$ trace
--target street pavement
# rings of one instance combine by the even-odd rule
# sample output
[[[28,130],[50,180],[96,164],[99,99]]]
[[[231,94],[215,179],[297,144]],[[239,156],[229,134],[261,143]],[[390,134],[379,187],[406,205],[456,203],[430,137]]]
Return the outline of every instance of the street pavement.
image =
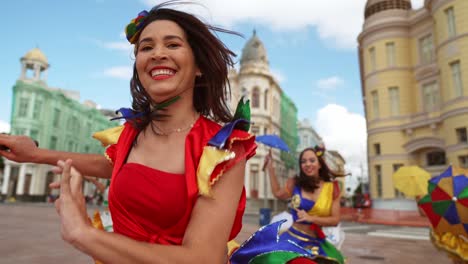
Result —
[[[35,263],[60,264],[64,263],[71,264],[93,263],[92,259],[78,251],[61,240],[59,229],[59,219],[52,204],[38,203],[32,204],[24,203],[0,204],[0,264],[26,264]],[[428,231],[426,228],[397,226],[387,226],[347,222],[343,222],[342,226],[345,231],[346,237],[341,249],[346,258],[348,264],[377,264],[386,263],[411,264],[428,263],[447,264],[451,263],[444,253],[436,250],[428,240],[423,238]],[[244,220],[244,226],[235,241],[241,242],[247,239],[258,227],[258,215],[245,215]],[[90,213],[97,208],[89,208]]]

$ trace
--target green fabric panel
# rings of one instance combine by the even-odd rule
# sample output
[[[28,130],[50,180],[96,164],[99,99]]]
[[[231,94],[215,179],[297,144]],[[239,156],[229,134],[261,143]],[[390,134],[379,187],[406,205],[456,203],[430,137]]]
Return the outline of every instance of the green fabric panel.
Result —
[[[465,188],[458,196],[458,198],[468,198],[468,188]]]
[[[430,194],[425,195],[423,198],[422,197],[418,203],[419,204],[423,204],[432,202],[432,200]]]
[[[441,201],[433,202],[432,207],[435,213],[441,216],[445,215],[445,213],[450,205],[451,205],[452,201],[450,200],[448,201]]]
[[[436,184],[429,182],[428,185],[428,192],[429,194],[432,193],[437,186]]]
[[[282,264],[286,263],[291,260],[300,256],[302,256],[300,254],[292,252],[286,251],[277,251],[269,253],[263,254],[252,259],[249,263],[250,264],[264,264],[269,263],[273,264],[277,263],[278,264]]]
[[[344,264],[344,257],[338,249],[332,244],[329,241],[325,240],[325,241],[321,246],[327,256],[326,257],[332,258],[336,260],[341,264]]]

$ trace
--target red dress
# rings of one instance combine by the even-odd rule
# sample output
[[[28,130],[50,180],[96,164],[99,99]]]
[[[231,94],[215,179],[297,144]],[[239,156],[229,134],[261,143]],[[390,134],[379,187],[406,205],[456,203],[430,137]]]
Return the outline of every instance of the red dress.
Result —
[[[197,170],[203,150],[209,141],[219,130],[221,126],[201,116],[196,122],[186,137],[185,144],[185,174],[176,174],[160,171],[140,164],[126,163],[126,159],[136,136],[138,132],[128,123],[126,123],[117,143],[107,148],[106,155],[112,161],[114,166],[109,193],[109,209],[112,216],[114,232],[130,237],[136,240],[160,244],[181,245],[191,214],[192,210],[199,195],[199,190],[197,182]],[[256,147],[253,136],[243,131],[234,130],[228,141],[228,149],[237,144],[241,144],[245,151],[242,155],[236,153],[234,161],[244,158],[248,159],[254,155]],[[242,226],[242,216],[244,212],[246,199],[244,188],[238,204],[236,216],[229,239],[233,239],[239,232]],[[236,162],[223,162],[215,166],[210,178],[210,184],[214,185],[217,179]]]

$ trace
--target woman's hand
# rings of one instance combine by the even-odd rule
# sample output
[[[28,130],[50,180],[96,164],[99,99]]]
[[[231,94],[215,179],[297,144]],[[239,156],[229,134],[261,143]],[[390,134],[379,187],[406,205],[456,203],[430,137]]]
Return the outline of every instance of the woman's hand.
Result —
[[[272,156],[271,149],[268,154],[265,156],[264,163],[262,169],[263,170],[267,169],[265,168],[271,169],[273,165],[272,164]]]
[[[0,134],[0,146],[3,146],[0,150],[0,156],[3,156],[8,159],[17,162],[34,162],[34,158],[37,156],[37,152],[38,148],[37,144],[34,140],[29,137],[25,136],[17,136],[2,134]]]
[[[298,219],[297,218],[296,222],[314,222],[315,217],[310,215],[304,210],[295,208],[295,209],[297,213]]]
[[[85,230],[91,227],[87,214],[85,200],[82,190],[83,176],[71,166],[73,161],[69,159],[65,161],[60,160],[57,164],[57,166],[53,171],[62,173],[62,178],[60,182],[55,182],[50,185],[51,188],[60,188],[60,197],[55,202],[56,209],[61,219],[61,231],[62,239],[72,244],[80,238]]]

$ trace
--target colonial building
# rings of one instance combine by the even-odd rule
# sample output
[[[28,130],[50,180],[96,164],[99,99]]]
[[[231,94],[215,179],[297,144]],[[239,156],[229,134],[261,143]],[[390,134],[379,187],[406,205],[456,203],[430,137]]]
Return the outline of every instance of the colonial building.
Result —
[[[118,122],[112,122],[108,119],[113,115],[112,111],[97,109],[97,105],[91,101],[79,102],[79,93],[47,86],[47,72],[49,65],[46,57],[40,49],[36,48],[28,52],[21,60],[21,74],[13,88],[13,93],[11,123],[11,135],[27,135],[39,142],[40,147],[55,150],[86,153],[103,153],[104,149],[97,140],[92,139],[91,133],[118,125]],[[44,165],[20,163],[5,160],[5,166],[2,180],[0,185],[2,198],[12,198],[24,200],[39,200],[43,201],[50,191],[47,185],[56,178],[49,165]]]
[[[280,86],[278,82],[270,71],[266,50],[263,44],[254,31],[252,36],[245,45],[242,51],[239,71],[234,69],[230,71],[229,79],[231,87],[231,106],[233,110],[241,96],[245,95],[250,99],[251,113],[251,119],[252,123],[250,132],[256,135],[275,134],[281,137],[290,147],[292,153],[281,154],[279,150],[273,149],[273,154],[277,177],[283,184],[288,177],[293,175],[295,171],[294,162],[291,162],[291,158],[295,158],[294,154],[298,141],[296,128],[297,118],[297,109],[294,103],[289,99]],[[245,185],[247,192],[247,196],[253,204],[257,198],[262,199],[263,207],[269,206],[272,202],[276,204],[276,200],[271,193],[269,180],[265,172],[262,170],[264,158],[270,148],[258,143],[257,155],[247,162],[245,177]]]
[[[468,116],[468,22],[468,0],[426,0],[423,7],[417,10],[412,9],[410,0],[368,0],[364,12],[365,20],[362,31],[358,38],[363,101],[367,121],[369,170],[371,195],[377,208],[396,207],[404,204],[404,199],[394,200],[402,196],[393,188],[392,175],[401,165],[418,165],[428,171],[434,176],[442,172],[449,164],[462,167],[468,167],[468,142],[467,138]]]

